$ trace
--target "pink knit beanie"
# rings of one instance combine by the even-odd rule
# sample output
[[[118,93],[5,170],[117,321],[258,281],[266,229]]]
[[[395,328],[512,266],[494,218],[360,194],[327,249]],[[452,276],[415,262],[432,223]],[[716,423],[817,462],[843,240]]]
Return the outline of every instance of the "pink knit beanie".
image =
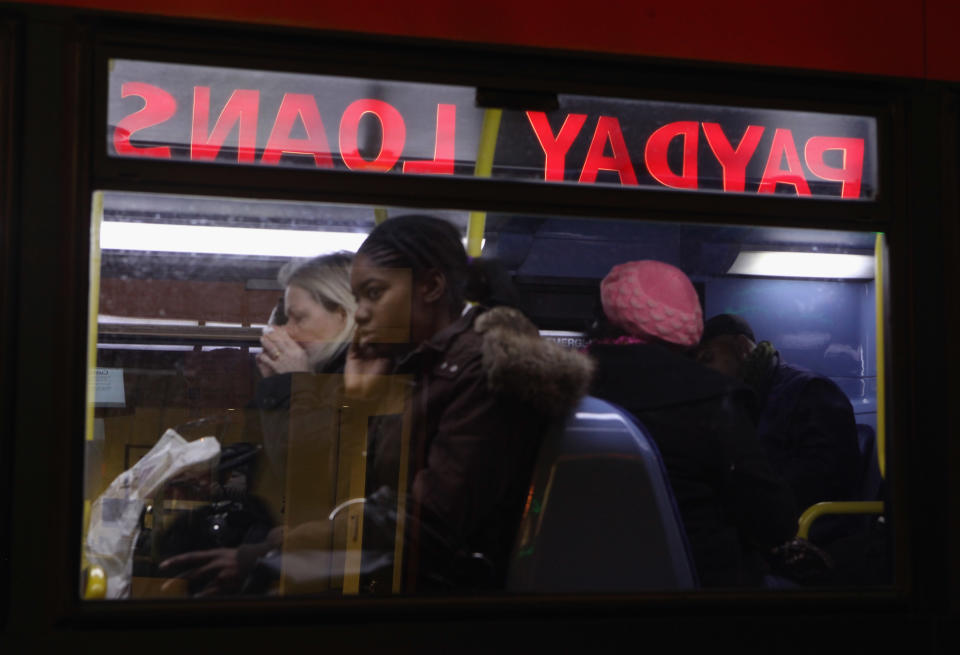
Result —
[[[615,266],[601,283],[601,300],[606,317],[616,326],[633,336],[644,338],[649,337],[688,347],[698,343],[703,330],[703,319],[697,293],[687,276],[679,269],[669,264],[652,260],[645,260],[625,263]]]

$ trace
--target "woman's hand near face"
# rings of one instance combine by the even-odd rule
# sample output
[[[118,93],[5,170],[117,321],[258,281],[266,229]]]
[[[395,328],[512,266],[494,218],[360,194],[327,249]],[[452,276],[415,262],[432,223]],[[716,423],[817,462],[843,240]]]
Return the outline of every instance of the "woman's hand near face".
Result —
[[[311,372],[307,353],[281,326],[264,334],[260,340],[264,351],[257,356],[257,365],[264,377],[282,373],[305,372]]]
[[[391,361],[389,357],[378,356],[372,348],[359,346],[355,336],[348,351],[344,371],[344,389],[346,396],[357,398],[368,398],[374,395],[374,391],[378,377],[390,373]]]

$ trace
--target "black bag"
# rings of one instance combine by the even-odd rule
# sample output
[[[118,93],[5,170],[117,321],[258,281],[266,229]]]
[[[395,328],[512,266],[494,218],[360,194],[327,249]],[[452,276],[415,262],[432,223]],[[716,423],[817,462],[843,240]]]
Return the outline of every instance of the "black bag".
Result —
[[[209,484],[204,494],[210,500],[207,504],[182,512],[168,525],[152,530],[142,530],[137,549],[142,556],[148,556],[152,569],[167,558],[184,553],[220,548],[234,548],[244,544],[253,544],[265,541],[269,532],[275,527],[277,521],[264,501],[250,492],[256,459],[263,448],[259,445],[240,443],[223,447],[214,478]],[[169,495],[172,488],[183,485],[197,487],[196,478],[171,482],[160,496]],[[176,572],[165,571],[165,576]]]

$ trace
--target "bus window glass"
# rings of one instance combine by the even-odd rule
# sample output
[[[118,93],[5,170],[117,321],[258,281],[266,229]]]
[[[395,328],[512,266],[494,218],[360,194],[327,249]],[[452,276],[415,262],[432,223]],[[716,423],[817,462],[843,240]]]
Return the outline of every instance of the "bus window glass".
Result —
[[[479,176],[559,183],[732,193],[771,194],[848,199],[874,199],[877,194],[876,120],[870,117],[595,97],[565,94],[546,96],[541,110],[497,109],[506,100],[473,87],[233,69],[116,59],[110,62],[106,149],[109,156],[436,176]]]
[[[886,273],[876,265],[884,236],[873,233],[377,207],[108,192],[93,194],[90,346],[82,594],[88,598],[320,595],[324,597],[478,593],[608,593],[741,588],[783,590],[892,584],[890,542],[879,457],[884,444],[882,325],[877,289]]]

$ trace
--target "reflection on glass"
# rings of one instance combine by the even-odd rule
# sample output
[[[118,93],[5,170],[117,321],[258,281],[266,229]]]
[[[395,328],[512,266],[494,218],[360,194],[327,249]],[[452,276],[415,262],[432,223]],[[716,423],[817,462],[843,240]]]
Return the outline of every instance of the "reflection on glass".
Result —
[[[496,177],[569,184],[606,184],[660,189],[872,200],[877,194],[876,120],[871,117],[621,99],[562,94],[556,97],[557,108],[550,112],[480,107],[473,87],[219,68],[115,59],[110,63],[106,149],[110,156],[415,175]]]
[[[850,275],[819,270],[819,264],[770,276],[731,268],[746,252],[872,259],[876,235],[864,233],[487,214],[481,258],[467,259],[463,246],[471,213],[153,195],[108,192],[97,195],[96,300],[85,468],[88,517],[83,546],[85,571],[106,574],[106,598],[195,597],[231,595],[389,595],[518,592],[619,592],[746,587],[761,589],[890,584],[888,527],[884,522],[875,433],[879,430],[876,285],[872,268]],[[173,244],[112,240],[107,224],[179,231]],[[820,502],[845,515],[817,517],[797,540],[797,521],[808,506]],[[188,236],[199,227],[218,235],[213,248]],[[848,557],[856,550],[877,554],[871,559]]]

